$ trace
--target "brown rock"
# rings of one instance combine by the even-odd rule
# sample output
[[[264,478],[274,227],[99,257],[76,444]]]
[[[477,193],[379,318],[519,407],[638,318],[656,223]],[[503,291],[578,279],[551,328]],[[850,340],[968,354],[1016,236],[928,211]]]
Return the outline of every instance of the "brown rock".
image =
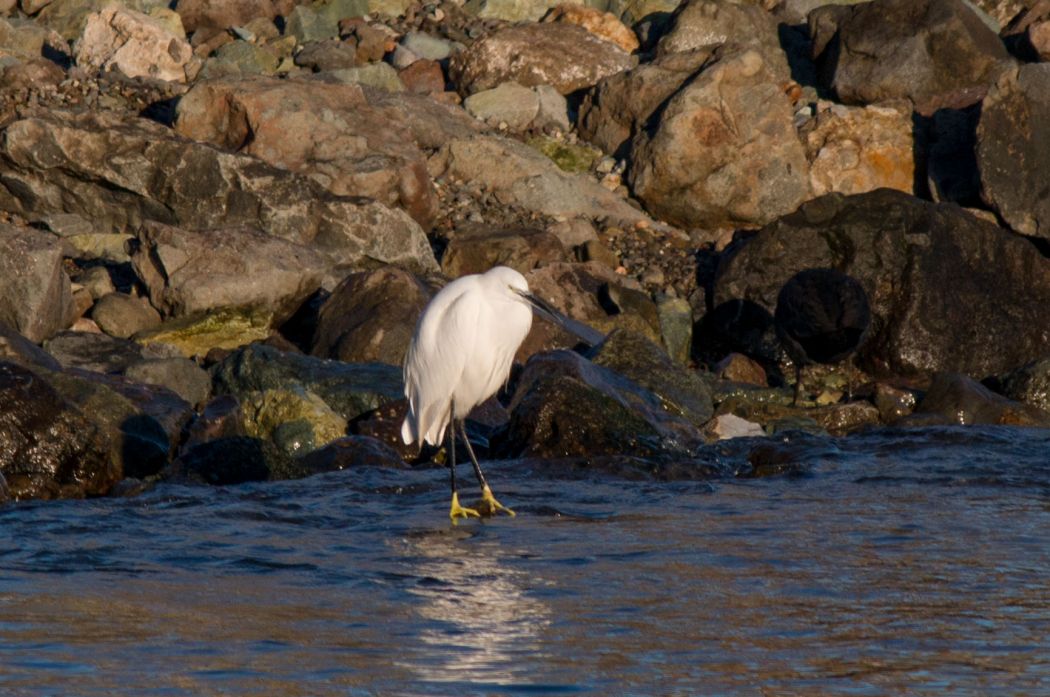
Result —
[[[765,370],[760,364],[744,355],[739,353],[731,353],[716,364],[711,371],[721,378],[734,382],[754,385],[767,388],[768,384]]]
[[[199,66],[193,59],[193,50],[184,38],[176,36],[158,20],[143,14],[111,4],[99,12],[89,16],[83,32],[74,47],[77,64],[84,69],[103,71],[116,68],[129,77],[145,77],[185,83],[194,76]]]
[[[542,22],[561,22],[578,25],[600,38],[615,44],[630,54],[639,48],[639,42],[637,36],[622,22],[615,15],[585,5],[563,4],[551,9],[544,18]]]
[[[467,49],[453,55],[449,64],[450,77],[460,94],[465,96],[480,91],[493,88],[504,82],[516,82],[525,86],[550,85],[565,95],[596,84],[602,78],[632,67],[636,63],[630,54],[612,43],[602,40],[581,27],[573,24],[556,22],[513,26],[494,33],[474,43]]]
[[[441,261],[443,273],[452,279],[463,275],[484,272],[496,265],[509,266],[524,274],[546,263],[567,261],[568,254],[556,236],[544,230],[528,229],[497,229],[482,228],[460,232],[450,240]]]
[[[286,15],[294,4],[294,0],[178,0],[175,10],[180,16],[187,33],[194,33],[192,44],[197,46],[214,36],[236,26],[242,26],[257,18],[273,19],[279,15]]]
[[[432,94],[445,92],[445,77],[439,62],[433,60],[419,59],[399,71],[398,75],[409,92],[421,94]]]
[[[51,235],[38,230],[0,223],[0,322],[13,328],[31,341],[38,343],[65,329],[75,316],[70,282],[62,267],[63,250],[61,243]]]

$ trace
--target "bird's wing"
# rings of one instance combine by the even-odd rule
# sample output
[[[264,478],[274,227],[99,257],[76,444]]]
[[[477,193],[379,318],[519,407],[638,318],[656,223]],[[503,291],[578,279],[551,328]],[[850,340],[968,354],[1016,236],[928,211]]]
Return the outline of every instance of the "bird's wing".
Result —
[[[477,338],[477,321],[480,307],[477,298],[473,294],[465,293],[454,298],[447,306],[433,308],[422,320],[407,355],[404,370],[406,393],[410,402],[410,416],[402,430],[402,437],[408,442],[423,440],[434,445],[440,444],[446,427],[451,417],[451,402]]]

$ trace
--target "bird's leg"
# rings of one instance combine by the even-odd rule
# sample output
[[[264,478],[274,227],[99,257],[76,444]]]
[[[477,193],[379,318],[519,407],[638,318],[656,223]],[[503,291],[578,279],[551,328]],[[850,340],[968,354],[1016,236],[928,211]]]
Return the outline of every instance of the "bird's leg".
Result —
[[[795,367],[796,379],[793,402],[792,401],[792,406],[798,406],[799,399],[801,394],[802,386],[802,366],[800,362],[796,362]]]
[[[469,456],[472,462],[475,473],[482,490],[482,504],[478,506],[479,510],[484,514],[490,516],[495,515],[501,511],[506,513],[512,517],[516,515],[514,511],[504,506],[496,500],[484,476],[467,434],[464,421],[458,421]]]
[[[455,523],[458,518],[475,517],[480,517],[480,513],[476,509],[462,507],[459,503],[456,480],[456,468],[455,445],[456,436],[455,427],[455,410],[453,403],[452,414],[452,422],[448,437],[449,439],[451,498],[450,518]]]

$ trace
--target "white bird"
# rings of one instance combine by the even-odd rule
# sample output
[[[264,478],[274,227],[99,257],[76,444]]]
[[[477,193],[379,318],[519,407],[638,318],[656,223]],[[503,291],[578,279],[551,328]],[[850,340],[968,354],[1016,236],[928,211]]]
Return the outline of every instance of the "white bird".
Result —
[[[420,316],[404,362],[405,394],[409,401],[409,409],[401,429],[402,440],[408,445],[417,442],[440,446],[447,426],[452,425],[449,442],[452,497],[450,515],[452,519],[480,515],[479,510],[459,505],[455,475],[455,446],[456,426],[460,428],[482,492],[483,512],[490,516],[501,510],[513,516],[514,512],[497,501],[486,481],[467,436],[464,420],[473,408],[491,397],[508,378],[514,356],[530,330],[533,306],[549,313],[549,308],[530,294],[526,279],[514,269],[498,266],[482,274],[464,276],[448,284],[433,297]]]

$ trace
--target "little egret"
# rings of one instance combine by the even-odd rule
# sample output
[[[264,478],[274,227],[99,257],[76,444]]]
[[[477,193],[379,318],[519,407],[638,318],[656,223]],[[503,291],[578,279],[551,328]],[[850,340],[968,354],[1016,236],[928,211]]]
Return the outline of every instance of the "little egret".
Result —
[[[802,386],[802,367],[813,363],[830,364],[840,362],[855,352],[865,341],[870,330],[871,314],[867,297],[863,288],[857,280],[835,269],[819,268],[803,270],[791,278],[779,292],[774,318],[776,332],[796,367],[796,384],[793,404],[797,405]]]
[[[494,394],[507,380],[515,354],[531,328],[533,307],[559,321],[558,315],[530,292],[525,278],[513,269],[497,266],[482,274],[463,276],[450,283],[436,294],[421,314],[404,361],[405,394],[409,401],[409,409],[400,431],[406,445],[418,442],[439,445],[444,438],[446,427],[450,425],[449,444],[452,498],[450,514],[451,519],[480,515],[479,510],[461,506],[458,499],[455,471],[455,441],[457,424],[462,434],[482,493],[483,512],[491,516],[500,511],[513,516],[514,512],[497,501],[486,481],[468,438],[464,421],[471,410]]]

